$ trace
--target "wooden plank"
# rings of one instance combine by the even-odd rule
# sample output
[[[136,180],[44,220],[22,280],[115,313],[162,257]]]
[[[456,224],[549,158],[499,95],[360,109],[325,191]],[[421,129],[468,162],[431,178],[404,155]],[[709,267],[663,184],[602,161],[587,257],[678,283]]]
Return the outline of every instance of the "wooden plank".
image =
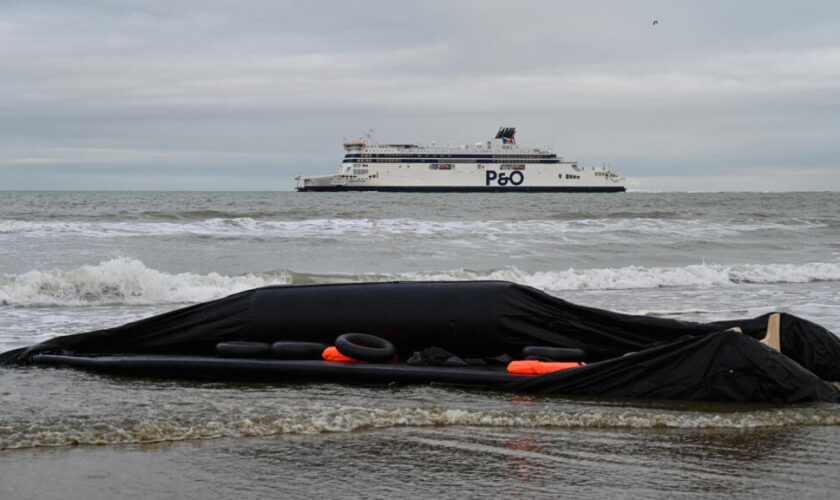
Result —
[[[775,313],[768,316],[768,323],[765,337],[761,341],[761,342],[778,351],[780,351],[780,314]]]

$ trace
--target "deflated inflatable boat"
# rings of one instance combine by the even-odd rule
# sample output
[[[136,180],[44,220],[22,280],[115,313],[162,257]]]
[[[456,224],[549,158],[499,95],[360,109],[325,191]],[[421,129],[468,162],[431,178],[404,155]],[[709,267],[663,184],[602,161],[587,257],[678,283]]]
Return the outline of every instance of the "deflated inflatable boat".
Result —
[[[795,402],[818,401],[840,403],[840,390],[829,381],[840,381],[840,338],[818,325],[789,314],[769,315],[749,319],[702,323],[621,314],[572,304],[529,287],[506,282],[400,282],[331,285],[275,286],[256,289],[108,329],[61,337],[0,355],[0,364],[66,365],[86,369],[137,376],[282,381],[295,379],[366,383],[443,383],[524,392],[595,396],[755,402]],[[283,354],[283,346],[331,344],[349,331],[372,335],[394,348],[382,362],[350,362],[285,358],[316,357]],[[548,354],[579,353],[574,367],[539,375],[510,374],[507,361],[523,359],[527,352]],[[779,351],[761,342],[776,319],[780,325]],[[379,345],[360,345],[377,351]],[[281,348],[272,355],[271,344]]]

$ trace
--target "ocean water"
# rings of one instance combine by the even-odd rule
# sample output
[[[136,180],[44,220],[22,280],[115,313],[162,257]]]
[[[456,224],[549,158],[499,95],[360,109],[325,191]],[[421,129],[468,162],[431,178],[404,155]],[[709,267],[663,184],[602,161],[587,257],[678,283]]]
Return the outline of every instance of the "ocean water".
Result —
[[[57,336],[107,327],[251,288],[270,284],[408,280],[508,280],[532,286],[574,302],[626,312],[702,321],[754,316],[773,310],[798,314],[840,333],[840,193],[421,194],[345,193],[0,192],[0,352]],[[324,384],[235,384],[129,379],[58,368],[0,368],[0,498],[233,497],[436,497],[646,497],[831,497],[840,489],[840,409],[834,405],[741,405],[535,397],[431,386],[373,388]]]

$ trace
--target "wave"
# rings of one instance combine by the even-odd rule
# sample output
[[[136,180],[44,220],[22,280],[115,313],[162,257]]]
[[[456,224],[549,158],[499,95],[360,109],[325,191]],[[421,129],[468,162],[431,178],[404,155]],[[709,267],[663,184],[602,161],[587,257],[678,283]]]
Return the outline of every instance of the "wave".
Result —
[[[202,274],[186,273],[172,274],[149,268],[137,259],[117,258],[94,265],[87,265],[69,271],[53,270],[43,271],[35,270],[20,274],[0,274],[0,303],[9,305],[155,304],[199,302],[221,297],[241,290],[290,281],[282,272],[260,275],[225,276],[217,273]]]
[[[0,426],[0,450],[7,449],[85,445],[133,444],[212,439],[226,437],[261,437],[294,434],[336,433],[404,427],[431,427],[454,426],[532,428],[698,429],[734,429],[803,426],[840,426],[840,412],[833,408],[811,407],[721,413],[717,412],[677,412],[628,409],[624,410],[552,411],[519,412],[506,410],[469,410],[434,407],[422,408],[374,408],[339,406],[301,409],[281,409],[277,412],[252,415],[237,410],[209,415],[151,415],[144,419],[107,417],[90,420],[73,419],[44,422],[31,421],[24,425]]]
[[[376,235],[462,236],[466,234],[494,235],[498,237],[509,235],[548,235],[565,239],[577,234],[589,235],[603,233],[625,232],[652,236],[714,239],[759,231],[796,231],[827,227],[825,223],[796,219],[780,222],[751,220],[725,221],[639,217],[618,217],[547,220],[423,220],[407,218],[380,219],[360,218],[331,218],[292,220],[269,220],[250,217],[214,217],[201,220],[141,222],[137,221],[34,221],[0,220],[0,234],[17,234],[46,235],[77,234],[89,237],[176,235],[231,238],[240,237],[330,238],[337,236]]]
[[[745,284],[802,283],[822,281],[840,281],[840,263],[772,264],[744,264],[738,265],[704,264],[679,267],[653,267],[631,266],[616,268],[575,269],[529,272],[513,267],[490,270],[459,269],[442,271],[393,273],[301,273],[283,269],[261,273],[230,276],[219,274],[169,273],[149,268],[137,259],[117,258],[111,260],[70,270],[35,270],[24,273],[0,275],[0,304],[22,306],[152,304],[190,303],[210,300],[247,289],[276,284],[303,284],[359,282],[499,280],[516,282],[551,292],[590,290],[620,290],[676,287],[707,288]]]

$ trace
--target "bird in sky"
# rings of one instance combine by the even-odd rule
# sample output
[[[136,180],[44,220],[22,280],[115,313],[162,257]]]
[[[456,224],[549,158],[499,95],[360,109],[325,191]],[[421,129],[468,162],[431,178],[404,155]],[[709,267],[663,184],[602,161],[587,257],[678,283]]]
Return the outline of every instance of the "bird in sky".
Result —
[[[652,24],[654,26],[658,24],[659,22],[658,20],[654,20]]]

